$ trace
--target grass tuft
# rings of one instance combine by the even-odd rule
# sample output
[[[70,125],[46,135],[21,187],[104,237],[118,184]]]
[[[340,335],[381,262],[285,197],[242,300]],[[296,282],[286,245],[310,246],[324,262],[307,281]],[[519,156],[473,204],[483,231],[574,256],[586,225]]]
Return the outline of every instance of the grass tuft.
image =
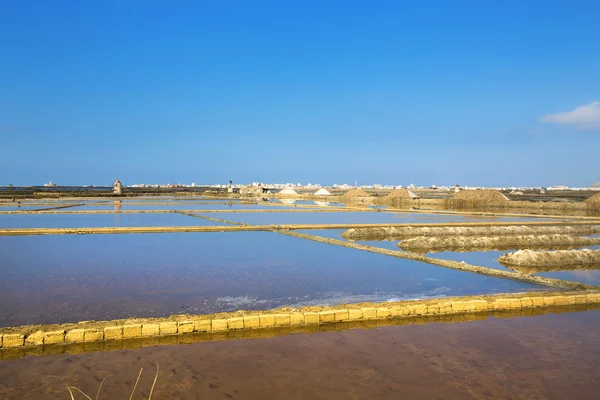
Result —
[[[111,375],[107,375],[101,382],[97,390],[95,399],[93,399],[79,388],[74,386],[70,386],[59,378],[63,384],[64,384],[68,391],[69,396],[71,400],[75,400],[74,391],[77,391],[87,399],[90,400],[98,400],[101,392],[101,389],[104,383]],[[154,389],[158,379],[159,373],[159,366],[157,362],[156,367],[156,372],[150,391],[149,395],[148,400],[151,400],[153,395]],[[130,396],[129,400],[132,400],[134,396],[136,390],[140,379],[143,372],[143,368],[141,368],[137,378]]]

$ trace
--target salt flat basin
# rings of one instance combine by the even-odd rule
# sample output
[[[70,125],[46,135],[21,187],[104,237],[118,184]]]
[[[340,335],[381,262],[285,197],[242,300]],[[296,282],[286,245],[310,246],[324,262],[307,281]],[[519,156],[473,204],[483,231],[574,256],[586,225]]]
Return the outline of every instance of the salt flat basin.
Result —
[[[388,241],[383,240],[377,241],[357,241],[349,240],[341,235],[347,230],[343,229],[329,229],[325,230],[319,229],[314,229],[312,230],[298,230],[297,232],[311,235],[323,237],[365,245],[380,248],[397,251],[402,251],[397,246],[398,240]]]
[[[445,259],[457,261],[464,261],[472,265],[483,266],[496,269],[505,270],[513,270],[505,267],[497,261],[498,257],[510,251],[477,251],[475,252],[443,252],[428,254],[426,255],[433,258]],[[600,269],[591,269],[579,270],[575,267],[570,270],[565,266],[565,270],[533,273],[535,275],[564,280],[578,282],[590,285],[600,285]],[[599,250],[600,246],[592,246],[587,248]],[[518,271],[520,269],[514,268]]]
[[[482,266],[500,270],[509,271],[511,270],[505,267],[497,261],[497,258],[509,251],[500,251],[492,250],[490,251],[457,252],[446,251],[433,253],[428,253],[427,256],[434,258],[450,260],[461,262],[462,260],[471,265]]]
[[[76,228],[99,227],[125,227],[148,226],[190,226],[225,225],[218,222],[209,221],[176,213],[150,213],[148,214],[4,214],[0,215],[0,228]]]
[[[189,233],[102,235],[67,235],[0,237],[0,251],[2,255],[3,275],[0,285],[0,327],[40,323],[55,323],[135,317],[157,317],[180,313],[208,313],[241,309],[268,309],[283,306],[322,305],[370,301],[380,301],[489,293],[521,292],[547,289],[535,285],[448,269],[403,259],[290,237],[270,232],[229,232],[225,233]]]
[[[600,265],[596,265],[597,269],[580,269],[576,267],[572,270],[558,271],[540,272],[535,275],[559,279],[569,280],[576,281],[586,284],[600,286]],[[600,246],[591,246],[586,248],[596,250],[600,250]]]
[[[544,221],[544,219],[534,218],[499,217],[495,218],[470,218],[465,216],[436,214],[404,213],[382,212],[373,211],[363,212],[332,212],[319,212],[287,213],[283,212],[261,213],[244,213],[242,212],[233,214],[225,213],[211,213],[209,216],[249,224],[263,225],[302,224],[325,224],[348,223],[428,223],[455,222],[485,222],[489,221],[496,222],[502,221],[509,222],[536,221]]]
[[[462,252],[444,251],[424,254],[427,256],[433,258],[462,262],[463,261],[471,265],[479,266],[506,271],[513,271],[500,264],[497,260],[500,256],[511,251],[508,250],[504,251],[490,250],[488,251],[470,251]],[[572,270],[541,272],[534,274],[536,275],[559,279],[578,282],[591,285],[600,285],[600,270],[590,269],[584,270]],[[349,241],[341,235],[345,229],[333,229],[329,230],[300,230],[299,232],[324,237],[345,241]],[[397,245],[399,240],[385,241],[369,240],[371,241],[352,241],[350,242],[391,250],[402,251]],[[600,250],[600,246],[589,246],[590,249]]]
[[[186,196],[141,196],[137,197],[122,197],[120,198],[104,199],[100,201],[110,201],[119,200],[123,202],[136,203],[146,203],[169,202],[182,202],[180,203],[189,202],[238,202],[242,200],[238,198],[216,198],[212,197]]]
[[[179,203],[166,202],[163,204],[155,204],[157,203],[147,204],[133,203],[123,202],[119,204],[86,205],[71,207],[67,209],[75,211],[80,210],[154,210],[274,210],[299,209],[299,207],[289,206],[291,207],[256,204],[240,204],[237,202],[225,203],[217,202],[203,203],[191,202],[177,202]]]
[[[535,275],[553,278],[573,281],[577,281],[586,284],[600,286],[600,270],[596,269],[595,270],[589,269],[591,270],[580,270],[564,271],[542,272]]]

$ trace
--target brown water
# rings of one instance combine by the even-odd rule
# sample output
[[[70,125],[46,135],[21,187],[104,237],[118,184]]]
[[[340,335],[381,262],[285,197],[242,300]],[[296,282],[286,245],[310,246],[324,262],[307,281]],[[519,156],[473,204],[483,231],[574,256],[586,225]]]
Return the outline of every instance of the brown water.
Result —
[[[145,368],[136,393],[147,397],[154,378],[155,363],[159,363],[160,371],[153,399],[471,399],[597,399],[600,386],[600,311],[584,312],[459,323],[393,326],[374,329],[290,335],[266,339],[246,339],[85,354],[35,357],[0,362],[0,399],[70,399],[62,381],[78,387],[94,398],[101,380],[110,374],[102,389],[100,399],[128,398],[140,369]]]

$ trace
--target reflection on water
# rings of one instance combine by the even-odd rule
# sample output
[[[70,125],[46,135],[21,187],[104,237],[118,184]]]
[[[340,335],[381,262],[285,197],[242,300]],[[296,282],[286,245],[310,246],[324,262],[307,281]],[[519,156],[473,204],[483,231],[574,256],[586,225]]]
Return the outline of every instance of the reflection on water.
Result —
[[[507,251],[483,251],[481,252],[439,252],[426,255],[434,258],[445,259],[457,261],[464,261],[468,264],[503,270],[510,270],[526,274],[534,274],[547,277],[583,283],[593,285],[600,285],[600,265],[587,265],[576,267],[568,267],[568,270],[554,271],[548,271],[544,272],[544,268],[537,267],[515,266],[505,267],[496,260],[502,255],[508,253]],[[592,246],[593,250],[599,246]]]
[[[123,201],[129,203],[141,203],[145,204],[149,203],[166,202],[187,202],[192,203],[196,202],[209,203],[232,202],[238,202],[242,200],[238,198],[221,197],[223,198],[195,196],[139,196],[137,197],[126,197],[122,198]]]
[[[479,266],[502,270],[507,270],[509,269],[500,264],[496,259],[509,251],[485,251],[463,252],[456,252],[444,251],[442,252],[430,253],[426,255],[435,258],[456,261],[461,262],[463,261],[469,264]]]
[[[227,233],[191,233],[4,237],[0,242],[0,252],[3,258],[3,278],[0,282],[0,326],[137,317],[155,317],[181,313],[208,313],[241,309],[265,309],[294,304],[333,304],[366,300],[385,301],[400,298],[418,298],[435,296],[542,290],[538,286],[447,269],[417,262],[264,232],[231,232]]]
[[[396,246],[399,240],[389,241],[385,240],[363,241],[355,241],[349,240],[342,236],[342,234],[346,229],[329,229],[327,230],[297,230],[299,232],[311,235],[329,238],[344,241],[375,247],[383,248],[398,251],[402,251]]]
[[[236,202],[210,203],[197,203],[191,202],[187,203],[177,202],[179,203],[151,204],[140,204],[138,203],[130,204],[126,202],[122,202],[120,206],[120,210],[274,210],[297,209],[297,207],[273,206],[258,204],[240,204]],[[104,204],[96,204],[92,205],[85,205],[69,208],[68,210],[80,211],[89,210],[113,210],[115,209],[114,205]]]
[[[596,400],[600,385],[598,333],[600,329],[600,311],[585,312],[455,323],[380,327],[376,329],[307,333],[260,339],[246,339],[142,348],[109,352],[31,357],[0,362],[0,398],[30,399],[69,398],[62,381],[75,386],[94,397],[100,383],[106,376],[111,375],[102,386],[101,399],[122,398],[130,393],[141,367],[144,371],[138,386],[139,394],[148,397],[157,364],[160,370],[153,398],[204,399],[395,399],[559,399]]]
[[[38,210],[42,208],[47,208],[51,206],[28,206],[8,205],[0,205],[0,212],[11,211],[25,211]]]
[[[543,272],[536,274],[538,275],[552,278],[576,281],[586,284],[600,286],[600,265],[595,265],[593,270],[579,270],[565,271]]]

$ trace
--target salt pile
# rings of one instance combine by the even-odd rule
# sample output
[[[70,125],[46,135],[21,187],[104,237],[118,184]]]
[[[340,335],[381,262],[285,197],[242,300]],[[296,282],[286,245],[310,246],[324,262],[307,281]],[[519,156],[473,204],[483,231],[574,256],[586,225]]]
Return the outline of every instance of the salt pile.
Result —
[[[592,204],[600,204],[600,193],[598,193],[585,200],[585,203]]]
[[[387,196],[386,197],[390,199],[397,199],[395,198],[404,199],[415,199],[419,197],[413,192],[407,189],[395,189]]]
[[[557,234],[553,235],[531,235],[485,236],[452,236],[430,237],[422,236],[404,240],[397,245],[404,250],[424,252],[431,251],[458,250],[495,250],[518,249],[529,249],[534,248],[549,249],[581,247],[600,244],[600,238],[591,238]]]
[[[293,189],[287,188],[282,190],[278,193],[281,195],[298,195],[298,193]]]
[[[584,250],[570,250],[542,251],[538,252],[529,250],[521,250],[516,252],[505,254],[498,258],[498,261],[504,265],[518,265],[536,267],[541,267],[558,266],[563,267],[594,264],[600,264],[600,250],[582,249]]]
[[[359,197],[367,197],[371,196],[364,190],[359,188],[354,188],[356,189],[352,189],[345,194],[344,197],[350,197],[354,198]]]
[[[600,225],[547,226],[531,226],[516,225],[512,226],[479,226],[469,227],[465,226],[429,227],[390,227],[368,228],[353,228],[346,231],[342,234],[343,237],[357,240],[362,238],[367,239],[371,238],[388,237],[394,236],[400,238],[404,237],[427,236],[494,236],[517,235],[531,235],[540,234],[551,235],[555,234],[574,235],[591,235],[600,233]]]
[[[313,194],[316,196],[331,196],[331,194],[327,189],[321,188],[323,189],[320,189],[316,192]]]
[[[498,202],[510,201],[507,197],[498,190],[488,189],[482,190],[467,190],[461,191],[457,193],[452,198],[456,200],[475,201]]]

